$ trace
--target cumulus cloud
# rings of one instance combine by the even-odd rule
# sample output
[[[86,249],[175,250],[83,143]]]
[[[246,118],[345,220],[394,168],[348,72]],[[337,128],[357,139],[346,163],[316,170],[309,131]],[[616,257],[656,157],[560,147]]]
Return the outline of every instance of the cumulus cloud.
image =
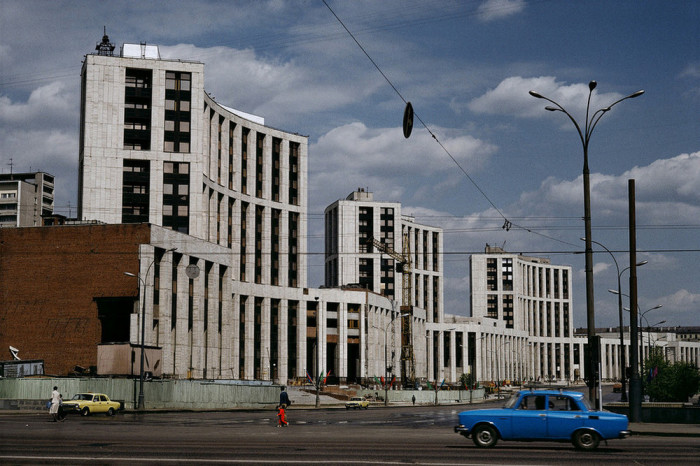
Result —
[[[557,81],[555,77],[547,76],[528,78],[513,76],[502,80],[495,88],[488,91],[483,95],[472,100],[469,104],[469,108],[472,112],[496,115],[510,115],[523,118],[544,117],[548,113],[544,111],[544,106],[551,105],[546,100],[533,98],[529,93],[530,89],[553,100],[563,106],[573,117],[578,119],[580,114],[585,116],[586,104],[589,92],[589,83],[581,83],[567,84]],[[623,97],[623,95],[615,93],[600,93],[594,92],[591,101],[591,108],[598,108],[611,103]]]
[[[9,96],[0,96],[0,121],[3,125],[25,127],[47,123],[63,125],[67,123],[73,125],[77,124],[77,108],[75,104],[78,97],[71,92],[63,82],[58,81],[39,87],[32,91],[26,102],[13,102]]]
[[[486,22],[500,19],[514,15],[523,11],[526,5],[525,0],[487,0],[480,5],[477,11],[479,19]]]
[[[458,169],[445,153],[427,132],[415,132],[409,141],[404,138],[401,128],[369,128],[361,122],[354,122],[336,128],[323,135],[309,148],[312,181],[311,185],[316,186],[314,196],[324,203],[329,199],[335,200],[346,191],[359,186],[372,188],[383,200],[401,200],[407,190],[419,196],[433,196],[436,190],[442,190],[461,181],[461,177],[453,176]],[[450,153],[467,170],[478,171],[498,149],[495,145],[450,129],[435,129],[442,143]],[[342,174],[343,186],[338,186],[338,174]]]

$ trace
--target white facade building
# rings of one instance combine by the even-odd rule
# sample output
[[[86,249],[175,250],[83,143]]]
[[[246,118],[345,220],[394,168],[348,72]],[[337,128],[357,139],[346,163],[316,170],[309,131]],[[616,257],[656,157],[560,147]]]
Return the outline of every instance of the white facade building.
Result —
[[[441,228],[422,225],[401,212],[401,203],[373,201],[371,193],[360,190],[326,208],[326,272],[324,288],[307,287],[307,137],[265,126],[264,119],[219,104],[205,92],[203,63],[161,59],[156,45],[126,44],[117,57],[98,45],[99,54],[85,56],[82,72],[79,172],[79,219],[113,224],[151,223],[153,234],[140,245],[139,296],[130,310],[130,344],[138,344],[144,329],[146,345],[162,349],[162,374],[167,377],[260,380],[284,383],[320,374],[342,382],[367,381],[387,375],[387,368],[402,365],[409,345],[415,378],[456,383],[462,373],[474,373],[478,380],[576,379],[583,377],[581,360],[585,340],[572,335],[571,268],[492,249],[471,258],[471,318],[445,315],[443,300],[443,240]],[[410,261],[406,287],[396,267],[396,257],[367,243],[371,237]],[[141,304],[145,312],[145,328],[141,329]]]
[[[257,379],[283,382],[305,378],[307,374],[329,374],[332,379],[353,381],[384,375],[385,339],[391,347],[400,311],[389,300],[373,292],[335,289],[316,290],[307,288],[307,137],[264,126],[264,119],[217,104],[205,91],[203,63],[161,59],[157,45],[125,44],[117,57],[98,45],[99,54],[87,55],[83,64],[82,81],[79,192],[79,219],[109,223],[148,223],[165,227],[141,246],[139,280],[144,297],[146,345],[162,348],[164,377]],[[135,301],[131,320],[130,343],[140,342],[140,305]],[[415,319],[425,321],[424,313],[417,312]]]
[[[444,314],[443,303],[443,238],[441,228],[416,223],[413,217],[401,214],[401,203],[375,201],[371,192],[359,188],[344,199],[338,200],[325,209],[325,287],[357,287],[374,291],[386,297],[396,309],[401,309],[403,329],[411,335],[410,341],[403,340],[397,351],[407,356],[406,344],[411,346],[413,370],[415,378],[435,378],[431,347],[426,344],[425,324],[442,322]],[[435,348],[442,355],[442,346]]]

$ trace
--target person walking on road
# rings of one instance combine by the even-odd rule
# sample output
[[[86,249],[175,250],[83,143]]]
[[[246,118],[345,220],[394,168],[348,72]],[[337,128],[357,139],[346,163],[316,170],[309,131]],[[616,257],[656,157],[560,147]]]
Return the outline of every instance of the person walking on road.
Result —
[[[278,423],[277,427],[287,427],[288,425],[284,405],[279,405],[277,409]]]
[[[58,391],[58,387],[54,385],[51,397],[51,404],[49,412],[52,417],[53,422],[57,422],[59,419],[59,410],[61,402],[61,395]],[[60,419],[62,421],[64,419]]]
[[[288,407],[291,403],[288,394],[285,390],[285,386],[281,386],[280,400],[279,404],[284,408]]]
[[[285,386],[281,386],[280,400],[278,408],[278,414],[279,420],[278,427],[288,427],[288,422],[286,414],[287,407],[291,405],[291,401],[289,398],[288,394],[285,390]]]

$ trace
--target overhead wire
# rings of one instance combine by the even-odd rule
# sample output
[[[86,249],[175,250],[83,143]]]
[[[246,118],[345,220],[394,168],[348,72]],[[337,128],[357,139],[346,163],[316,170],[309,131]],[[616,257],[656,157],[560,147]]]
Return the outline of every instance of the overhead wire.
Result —
[[[436,142],[477,190],[501,217],[504,221],[502,228],[507,231],[514,227],[545,238],[551,240],[570,246],[576,246],[576,244],[550,236],[535,230],[512,222],[505,215],[476,182],[437,137],[437,136],[423,120],[418,113],[414,111],[414,116],[422,125]],[[408,102],[397,88],[363,46],[326,1],[322,0],[324,4],[377,70],[404,103],[408,105]]]

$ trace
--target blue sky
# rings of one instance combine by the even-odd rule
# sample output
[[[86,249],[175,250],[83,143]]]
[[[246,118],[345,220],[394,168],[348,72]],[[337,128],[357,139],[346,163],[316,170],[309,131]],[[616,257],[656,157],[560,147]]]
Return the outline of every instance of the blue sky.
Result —
[[[642,311],[660,304],[664,307],[647,314],[650,325],[665,319],[668,325],[700,325],[700,9],[700,1],[499,0],[479,1],[326,1],[398,91],[399,97],[321,0],[293,1],[0,1],[0,172],[21,171],[44,170],[57,177],[56,212],[76,215],[80,68],[83,56],[93,51],[105,27],[112,43],[143,42],[160,45],[163,57],[204,61],[207,90],[222,104],[265,117],[268,125],[309,136],[309,252],[322,253],[322,209],[359,187],[368,188],[378,200],[397,201],[420,222],[445,228],[445,305],[447,313],[469,315],[469,254],[482,252],[487,242],[512,252],[543,256],[573,268],[574,325],[586,325],[583,251],[582,146],[571,122],[562,113],[544,111],[545,102],[527,94],[533,89],[559,102],[582,122],[590,79],[598,82],[591,105],[596,110],[642,88],[644,96],[618,104],[599,122],[590,144],[593,238],[612,250],[622,270],[629,265],[627,179],[635,178],[638,258],[649,262],[638,270],[639,303]],[[609,254],[595,253],[596,326],[617,326],[617,300],[606,290],[617,287],[617,271]],[[403,98],[410,102],[445,150],[418,121],[409,140],[402,136]],[[310,287],[322,284],[322,255],[310,255]],[[502,229],[506,218],[514,227]],[[628,290],[626,271],[622,288]]]

